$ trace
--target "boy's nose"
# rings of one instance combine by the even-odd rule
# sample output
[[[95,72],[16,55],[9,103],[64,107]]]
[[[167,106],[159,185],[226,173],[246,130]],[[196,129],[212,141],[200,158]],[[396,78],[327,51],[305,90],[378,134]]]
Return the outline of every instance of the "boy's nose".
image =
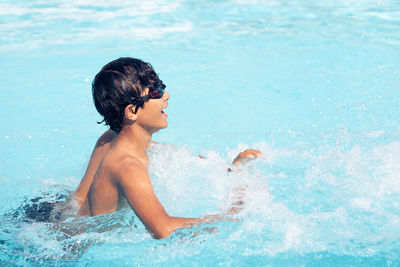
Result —
[[[164,91],[163,97],[162,95],[163,100],[168,101],[170,97],[170,95],[168,91]]]

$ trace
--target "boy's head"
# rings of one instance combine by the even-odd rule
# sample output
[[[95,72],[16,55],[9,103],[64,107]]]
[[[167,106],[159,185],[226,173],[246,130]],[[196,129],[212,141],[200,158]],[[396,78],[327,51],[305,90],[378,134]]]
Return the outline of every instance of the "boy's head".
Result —
[[[145,102],[150,98],[150,95],[143,96],[145,89],[148,88],[150,94],[164,89],[166,87],[159,78],[150,64],[134,58],[119,58],[105,65],[96,76],[92,84],[92,92],[95,106],[98,112],[103,116],[105,124],[110,126],[112,130],[118,132],[123,128],[124,113],[125,107],[131,104],[136,106],[136,110],[143,107]]]

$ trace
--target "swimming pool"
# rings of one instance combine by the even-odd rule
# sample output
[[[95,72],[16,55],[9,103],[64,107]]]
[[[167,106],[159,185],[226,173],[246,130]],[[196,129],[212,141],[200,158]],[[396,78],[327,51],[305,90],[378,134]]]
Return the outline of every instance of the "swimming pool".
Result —
[[[1,264],[54,264],[54,259],[61,265],[96,265],[101,264],[170,265],[399,265],[400,211],[399,161],[400,147],[400,69],[399,62],[400,4],[395,1],[350,1],[330,0],[319,3],[304,1],[156,1],[95,1],[34,1],[0,1],[0,95],[2,126],[0,130],[0,180],[3,191],[0,197],[1,225]],[[99,119],[91,100],[90,84],[94,76],[105,63],[120,56],[133,56],[151,62],[171,94],[168,112],[169,127],[153,136],[155,140],[165,144],[152,149],[151,173],[156,192],[168,212],[177,216],[197,216],[219,212],[228,207],[233,188],[248,185],[244,208],[237,216],[238,222],[221,222],[179,232],[164,240],[154,241],[130,210],[123,209],[117,213],[70,222],[88,228],[84,233],[70,237],[44,223],[27,223],[12,216],[25,200],[40,195],[74,190],[82,176],[95,141],[106,128],[96,123]],[[260,148],[265,155],[238,172],[228,174],[225,169],[236,153],[247,147]],[[197,159],[192,153],[208,156],[206,160]],[[213,234],[207,228],[217,228]]]

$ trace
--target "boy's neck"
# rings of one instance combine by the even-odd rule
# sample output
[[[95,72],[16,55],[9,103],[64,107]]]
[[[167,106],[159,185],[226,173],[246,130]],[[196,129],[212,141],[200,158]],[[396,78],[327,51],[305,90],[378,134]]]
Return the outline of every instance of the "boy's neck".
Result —
[[[141,127],[129,126],[131,127],[124,127],[119,133],[116,138],[115,142],[118,143],[124,147],[124,151],[129,151],[130,154],[134,154],[138,159],[146,163],[148,163],[147,151],[151,141],[152,134]]]

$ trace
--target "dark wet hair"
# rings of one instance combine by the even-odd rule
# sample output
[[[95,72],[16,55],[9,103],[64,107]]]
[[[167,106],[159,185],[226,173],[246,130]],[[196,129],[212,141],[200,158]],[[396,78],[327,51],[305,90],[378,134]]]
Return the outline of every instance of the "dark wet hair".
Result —
[[[142,94],[146,87],[151,91],[161,86],[165,86],[159,78],[150,64],[134,58],[124,57],[112,61],[103,67],[100,72],[96,75],[92,84],[92,91],[94,103],[97,110],[104,118],[100,123],[104,122],[113,130],[118,133],[122,129],[123,125],[124,111],[127,105],[131,104],[136,106],[135,112],[144,106],[144,102],[150,98],[143,98]]]

